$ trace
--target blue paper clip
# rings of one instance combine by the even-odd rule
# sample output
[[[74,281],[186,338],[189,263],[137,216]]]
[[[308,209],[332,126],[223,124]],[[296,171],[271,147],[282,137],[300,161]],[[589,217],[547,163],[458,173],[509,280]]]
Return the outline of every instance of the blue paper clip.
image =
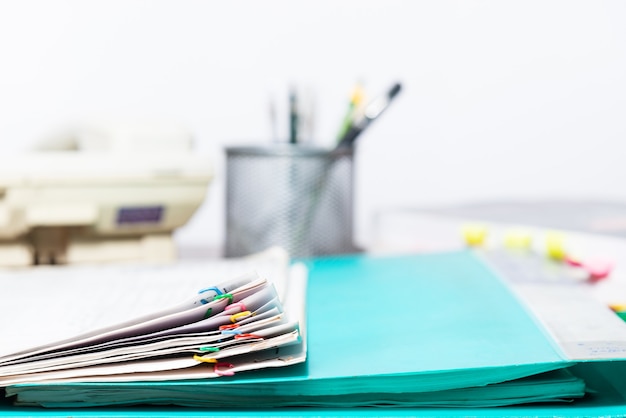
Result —
[[[209,287],[201,290],[197,292],[200,294],[204,293],[208,291],[212,290],[218,295],[220,295],[224,293],[219,289],[217,287],[213,286],[214,287]]]
[[[221,333],[224,335],[238,335],[242,334],[242,332],[241,330],[233,329],[226,329],[221,331]]]
[[[223,293],[220,289],[214,286],[213,287],[209,287],[198,291],[198,294],[200,294],[204,293],[208,291],[214,291],[216,294],[216,296],[222,295]],[[199,299],[200,303],[204,305],[204,304],[208,304],[210,301],[206,299]]]

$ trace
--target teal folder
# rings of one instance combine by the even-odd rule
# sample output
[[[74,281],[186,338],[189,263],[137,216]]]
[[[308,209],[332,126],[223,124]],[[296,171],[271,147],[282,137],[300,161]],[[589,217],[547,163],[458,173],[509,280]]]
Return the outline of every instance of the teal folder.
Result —
[[[183,382],[105,384],[83,383],[59,385],[20,385],[19,390],[28,389],[58,394],[48,405],[62,408],[48,410],[3,405],[0,410],[4,415],[27,416],[40,413],[46,416],[172,416],[199,416],[207,414],[207,409],[190,407],[152,406],[76,409],[70,407],[142,400],[156,403],[172,401],[167,394],[178,393],[187,405],[201,405],[215,393],[224,397],[246,388],[271,388],[271,396],[282,399],[297,395],[338,396],[343,402],[362,392],[400,394],[408,391],[422,397],[434,392],[462,390],[469,387],[488,388],[499,383],[545,373],[558,373],[569,366],[576,378],[585,382],[589,393],[583,398],[566,403],[478,408],[457,404],[457,408],[340,408],[341,402],[326,408],[312,408],[209,410],[212,416],[270,415],[275,416],[448,416],[452,415],[509,416],[626,416],[626,385],[622,383],[626,368],[621,361],[586,363],[575,366],[561,354],[544,330],[499,277],[472,252],[455,253],[385,257],[351,256],[311,260],[307,304],[308,362],[300,367],[266,370],[229,378]]]

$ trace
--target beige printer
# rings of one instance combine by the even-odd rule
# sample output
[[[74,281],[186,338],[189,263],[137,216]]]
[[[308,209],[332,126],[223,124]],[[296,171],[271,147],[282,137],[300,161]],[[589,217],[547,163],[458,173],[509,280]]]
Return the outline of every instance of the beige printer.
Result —
[[[191,137],[185,130],[173,125],[149,123],[93,123],[80,126],[42,142],[31,152],[3,157],[0,166],[0,266],[25,266],[37,264],[63,264],[142,260],[165,261],[174,259],[176,255],[172,232],[187,222],[202,203],[213,175],[212,164],[208,157],[191,153]]]

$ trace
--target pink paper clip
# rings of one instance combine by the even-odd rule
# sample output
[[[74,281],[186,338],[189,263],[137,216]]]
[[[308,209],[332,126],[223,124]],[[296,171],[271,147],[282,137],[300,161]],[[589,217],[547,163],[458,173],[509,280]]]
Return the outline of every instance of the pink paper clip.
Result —
[[[234,367],[234,365],[230,363],[224,362],[219,362],[214,364],[214,373],[220,376],[231,376],[235,374],[234,372],[226,370],[220,370],[220,368],[224,368],[229,369]]]
[[[233,303],[225,307],[225,310],[228,310],[233,308],[234,307],[239,307],[241,312],[246,311],[248,310],[243,302],[235,302],[237,303]]]

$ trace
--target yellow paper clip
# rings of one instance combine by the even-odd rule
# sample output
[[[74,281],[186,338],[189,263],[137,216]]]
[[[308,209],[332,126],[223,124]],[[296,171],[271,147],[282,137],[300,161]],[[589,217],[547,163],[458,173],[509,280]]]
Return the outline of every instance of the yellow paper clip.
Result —
[[[244,311],[230,316],[230,320],[233,324],[237,322],[237,320],[244,317],[248,317],[251,313],[250,311]]]
[[[194,354],[193,359],[200,362],[209,363],[217,363],[217,359],[208,357],[210,358],[195,355]]]

